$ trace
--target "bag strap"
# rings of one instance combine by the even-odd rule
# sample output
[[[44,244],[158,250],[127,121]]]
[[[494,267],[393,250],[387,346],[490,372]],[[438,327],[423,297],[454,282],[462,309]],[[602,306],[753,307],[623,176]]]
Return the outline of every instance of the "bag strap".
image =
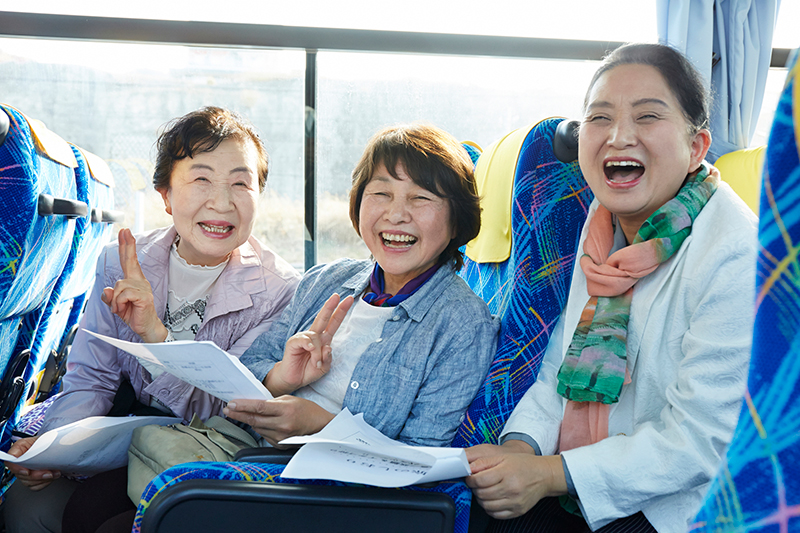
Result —
[[[232,441],[239,449],[244,448],[254,448],[259,446],[254,438],[245,430],[222,417],[216,416],[212,416],[203,423],[195,413],[192,418],[188,427],[199,431],[208,430],[213,430]]]

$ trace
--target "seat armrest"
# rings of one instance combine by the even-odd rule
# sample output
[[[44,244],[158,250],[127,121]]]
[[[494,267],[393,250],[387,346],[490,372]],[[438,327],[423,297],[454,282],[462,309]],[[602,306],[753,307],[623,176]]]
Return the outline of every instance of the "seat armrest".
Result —
[[[258,448],[246,448],[239,451],[234,457],[234,461],[252,462],[261,463],[279,464],[286,465],[296,452],[298,448],[290,449],[279,449],[268,447],[262,447]]]

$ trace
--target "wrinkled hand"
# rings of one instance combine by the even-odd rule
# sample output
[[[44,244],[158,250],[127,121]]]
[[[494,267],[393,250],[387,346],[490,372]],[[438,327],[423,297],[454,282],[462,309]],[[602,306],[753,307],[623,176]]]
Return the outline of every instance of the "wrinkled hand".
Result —
[[[503,445],[483,444],[471,447],[466,449],[467,460],[471,464],[480,458],[487,457],[491,457],[499,455],[504,455],[512,453],[528,453],[533,454],[535,453],[532,447],[521,440],[508,440]]]
[[[263,383],[275,398],[290,393],[319,379],[329,371],[331,363],[331,341],[353,303],[353,296],[348,296],[340,302],[339,294],[334,294],[325,303],[308,330],[297,333],[287,341],[282,361],[278,362],[266,376]]]
[[[532,453],[518,453],[514,447],[482,445],[467,450],[467,454],[473,474],[466,478],[466,484],[473,489],[473,495],[490,516],[497,519],[508,519],[523,515],[544,497],[566,494],[567,488],[560,456],[537,456]],[[522,443],[529,449],[529,445]]]
[[[137,258],[135,238],[129,229],[123,228],[119,233],[119,250],[120,262],[123,272],[123,279],[116,282],[114,288],[105,287],[101,296],[102,301],[110,307],[112,312],[121,318],[146,343],[162,342],[166,339],[168,332],[156,313],[151,285],[145,277]]]
[[[53,481],[61,476],[61,471],[41,470],[30,470],[22,466],[11,463],[6,463],[6,467],[12,472],[19,481],[33,491],[38,491],[43,489]],[[16,441],[11,447],[8,452],[12,456],[19,457],[29,450],[38,437],[28,437]]]
[[[284,448],[277,443],[291,436],[312,434],[318,432],[335,416],[312,401],[288,395],[271,400],[235,400],[229,403],[223,410],[224,414],[228,417],[248,424],[272,445],[278,448]]]

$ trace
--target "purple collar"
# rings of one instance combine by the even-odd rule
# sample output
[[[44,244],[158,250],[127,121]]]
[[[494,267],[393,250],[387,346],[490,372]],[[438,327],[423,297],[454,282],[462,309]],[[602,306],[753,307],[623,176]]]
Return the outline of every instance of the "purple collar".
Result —
[[[364,295],[363,300],[373,306],[388,307],[393,307],[398,305],[412,295],[434,275],[438,270],[441,265],[437,264],[427,270],[404,285],[396,295],[387,294],[383,292],[385,287],[384,274],[380,266],[376,263],[370,278],[370,291]]]

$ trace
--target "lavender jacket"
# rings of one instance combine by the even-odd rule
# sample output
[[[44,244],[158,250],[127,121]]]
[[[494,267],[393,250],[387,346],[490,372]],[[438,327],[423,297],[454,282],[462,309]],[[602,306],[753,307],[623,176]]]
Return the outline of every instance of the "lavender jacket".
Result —
[[[153,380],[148,371],[131,355],[87,334],[83,329],[132,342],[141,342],[140,338],[100,300],[103,287],[111,287],[123,277],[118,251],[118,243],[114,242],[105,247],[97,262],[95,283],[70,353],[64,383],[64,392],[49,409],[39,434],[90,416],[105,415],[111,409],[113,398],[123,378],[129,380],[142,404],[149,404],[153,395],[183,420],[189,421],[195,412],[204,420],[221,412],[223,402],[165,372]],[[232,355],[240,356],[260,334],[266,332],[290,301],[299,281],[299,274],[286,262],[251,236],[247,242],[234,251],[210,295],[203,322],[195,340],[210,340]],[[168,292],[169,249],[176,237],[176,230],[172,226],[137,235],[137,255],[143,271],[152,287],[156,311],[163,320]]]

